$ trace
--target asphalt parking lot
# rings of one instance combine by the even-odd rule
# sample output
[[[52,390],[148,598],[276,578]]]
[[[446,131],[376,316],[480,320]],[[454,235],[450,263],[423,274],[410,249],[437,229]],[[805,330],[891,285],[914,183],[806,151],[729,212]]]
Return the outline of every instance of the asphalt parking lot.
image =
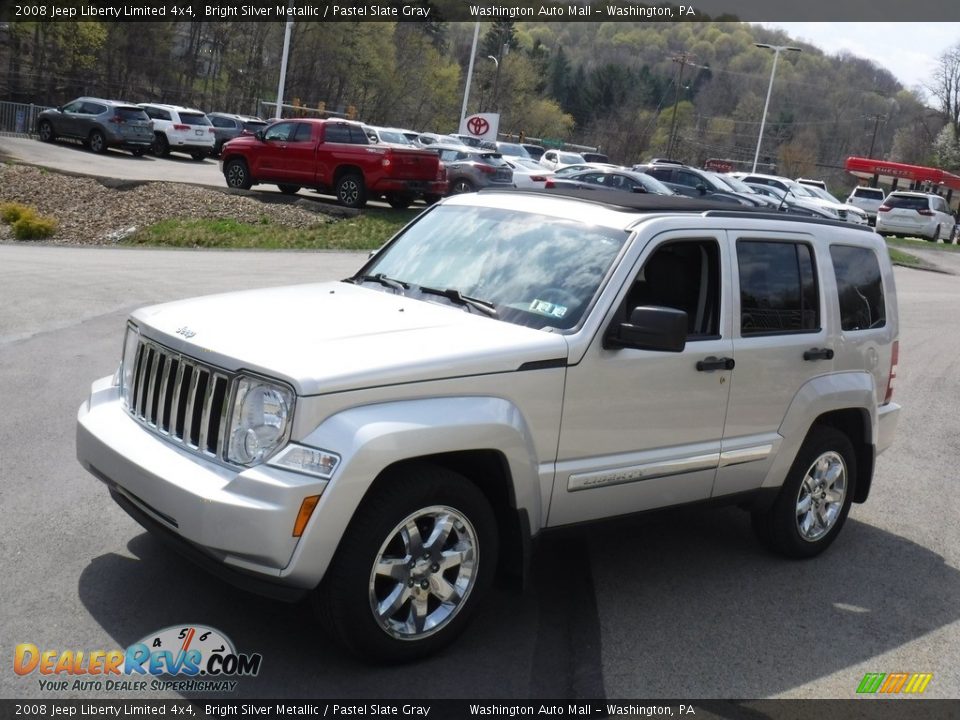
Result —
[[[345,657],[323,637],[306,606],[288,606],[244,595],[187,564],[149,536],[110,500],[104,487],[76,464],[74,419],[91,381],[115,371],[126,313],[145,304],[225,290],[342,278],[361,264],[362,253],[222,252],[46,247],[0,244],[0,437],[0,573],[4,611],[0,616],[0,697],[43,697],[36,677],[19,677],[11,671],[12,645],[29,641],[43,648],[106,650],[125,646],[174,623],[200,623],[220,628],[243,650],[265,656],[261,675],[243,680],[237,697],[480,698],[738,698],[805,697],[851,698],[866,672],[932,672],[927,697],[960,698],[960,541],[956,399],[960,396],[960,277],[897,268],[901,322],[901,354],[895,399],[904,405],[896,444],[879,461],[870,501],[854,507],[844,532],[828,552],[814,561],[788,562],[768,554],[753,540],[747,516],[737,509],[685,510],[566,531],[544,538],[527,592],[498,589],[459,643],[437,657],[406,667],[371,668]]]

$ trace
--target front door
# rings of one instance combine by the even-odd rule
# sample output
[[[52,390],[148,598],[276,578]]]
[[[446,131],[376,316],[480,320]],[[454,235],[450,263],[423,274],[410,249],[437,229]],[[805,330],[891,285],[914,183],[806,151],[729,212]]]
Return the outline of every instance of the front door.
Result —
[[[605,329],[597,335],[580,363],[568,368],[557,467],[548,524],[559,525],[709,498],[719,462],[730,383],[734,372],[728,298],[721,280],[730,274],[723,232],[691,235],[672,231],[652,240],[634,270],[633,281],[624,288],[606,320]],[[603,347],[607,327],[624,321],[635,306],[664,306],[686,311],[688,319],[688,337],[684,351],[677,353]]]

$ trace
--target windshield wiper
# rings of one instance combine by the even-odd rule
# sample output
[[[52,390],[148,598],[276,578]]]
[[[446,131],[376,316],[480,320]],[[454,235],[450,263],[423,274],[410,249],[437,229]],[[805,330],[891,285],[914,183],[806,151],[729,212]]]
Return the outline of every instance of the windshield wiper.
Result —
[[[494,304],[488,301],[463,295],[460,291],[452,288],[441,289],[423,286],[417,287],[421,293],[443,296],[456,304],[467,307],[473,308],[490,317],[497,318],[498,313]]]
[[[382,273],[376,273],[378,274],[357,276],[345,279],[345,282],[349,282],[353,284],[359,284],[365,282],[376,282],[384,286],[398,291],[402,294],[404,290],[408,290],[410,286],[408,283],[387,277]]]

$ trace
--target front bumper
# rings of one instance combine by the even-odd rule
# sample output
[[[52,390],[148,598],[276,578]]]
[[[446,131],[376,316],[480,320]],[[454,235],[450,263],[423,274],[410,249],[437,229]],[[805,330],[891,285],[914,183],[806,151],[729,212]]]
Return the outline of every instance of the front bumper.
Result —
[[[290,562],[299,540],[291,534],[304,497],[322,494],[328,482],[265,465],[239,471],[221,465],[173,445],[143,426],[126,412],[118,388],[106,377],[93,384],[89,399],[79,408],[76,441],[78,461],[90,472],[107,484],[120,504],[144,526],[173,540],[207,567],[222,566],[219,575],[241,586],[237,579],[248,579],[246,585],[289,585],[304,591],[313,587],[321,580],[295,572]],[[278,595],[247,587],[263,594]]]

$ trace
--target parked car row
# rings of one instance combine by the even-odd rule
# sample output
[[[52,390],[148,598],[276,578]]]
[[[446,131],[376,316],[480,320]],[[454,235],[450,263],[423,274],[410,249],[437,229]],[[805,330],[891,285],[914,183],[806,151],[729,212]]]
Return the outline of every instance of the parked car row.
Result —
[[[110,148],[126,150],[138,157],[149,151],[159,157],[166,157],[172,152],[186,153],[198,161],[212,155],[218,155],[224,143],[244,133],[252,133],[267,126],[267,122],[256,117],[225,113],[206,113],[197,109],[162,103],[137,103],[90,97],[80,97],[62,106],[43,111],[38,116],[36,129],[41,141],[51,142],[61,139],[78,140],[95,153],[101,153]]]

